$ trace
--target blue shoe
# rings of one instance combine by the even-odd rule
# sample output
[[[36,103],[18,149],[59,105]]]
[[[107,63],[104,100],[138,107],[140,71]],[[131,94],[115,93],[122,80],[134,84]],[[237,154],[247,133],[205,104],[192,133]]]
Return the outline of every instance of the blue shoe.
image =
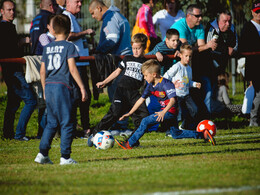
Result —
[[[90,148],[91,147],[93,146],[93,136],[94,138],[93,134],[91,134],[88,139],[87,144]]]

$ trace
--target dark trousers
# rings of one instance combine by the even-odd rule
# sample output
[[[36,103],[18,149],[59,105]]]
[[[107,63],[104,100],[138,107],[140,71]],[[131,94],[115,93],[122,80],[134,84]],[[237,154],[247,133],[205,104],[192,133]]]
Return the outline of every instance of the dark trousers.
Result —
[[[76,103],[76,106],[79,107],[80,111],[80,115],[81,123],[83,130],[86,130],[90,128],[89,120],[89,108],[91,101],[91,92],[89,86],[89,81],[87,73],[87,67],[85,66],[77,66],[78,70],[82,80],[85,87],[85,88],[87,95],[87,100],[84,102],[81,101],[81,95],[79,87],[76,85],[78,89],[79,97],[79,98]],[[75,111],[77,110],[76,108]]]
[[[138,90],[127,89],[125,88],[117,87],[116,91],[115,91],[113,99],[110,108],[108,112],[102,119],[98,125],[94,128],[93,135],[102,130],[107,130],[124,114],[130,111],[130,110],[136,102],[141,96]],[[144,102],[132,115],[132,119],[136,129],[138,128],[141,122],[142,118],[143,118],[149,115],[149,113],[145,104]]]

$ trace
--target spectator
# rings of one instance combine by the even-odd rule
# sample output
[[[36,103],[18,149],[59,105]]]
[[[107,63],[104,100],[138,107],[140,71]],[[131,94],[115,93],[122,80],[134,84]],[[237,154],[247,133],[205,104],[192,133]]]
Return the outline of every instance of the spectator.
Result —
[[[153,23],[155,27],[160,29],[162,39],[163,38],[166,36],[166,31],[176,22],[182,18],[186,17],[185,16],[184,12],[180,9],[180,4],[179,0],[164,0],[164,9],[157,12],[155,14],[153,17]]]
[[[32,20],[31,25],[30,32],[31,44],[31,54],[36,54],[36,49],[39,41],[39,37],[42,33],[46,33],[47,31],[48,18],[51,14],[55,14],[57,10],[58,6],[58,5],[56,2],[56,0],[41,0],[40,5],[40,13]]]
[[[228,110],[229,110],[231,114],[241,114],[242,112],[242,105],[236,105],[232,104],[229,97],[228,92],[229,86],[228,88],[229,74],[226,72],[219,75],[218,76],[218,86],[217,101],[218,101],[224,104]]]
[[[88,145],[91,147],[93,144],[92,137],[98,132],[102,130],[107,130],[125,113],[130,110],[130,109],[141,96],[139,91],[144,83],[143,76],[141,72],[141,66],[146,60],[144,57],[144,51],[146,47],[147,38],[146,35],[140,33],[132,36],[132,45],[133,55],[128,55],[124,57],[118,68],[103,81],[96,84],[98,88],[103,88],[120,74],[123,73],[123,75],[120,79],[114,95],[114,98],[107,114],[103,118],[98,125],[94,128],[93,135],[89,137],[88,141]],[[148,111],[144,102],[139,108],[136,113],[134,113],[132,118],[136,130],[139,126],[141,121],[144,117],[148,116]]]
[[[53,31],[50,28],[50,24],[49,26],[51,18],[55,16],[54,14],[53,14],[48,17],[47,29],[48,29],[46,33],[42,33],[39,37],[39,38],[35,54],[38,55],[42,55],[43,49],[43,47],[50,43],[51,41],[52,43],[55,39],[54,33],[50,31]]]
[[[181,46],[180,51],[180,56],[181,60],[177,63],[172,66],[164,75],[163,77],[168,79],[172,81],[175,85],[178,102],[182,115],[182,119],[183,121],[180,127],[182,127],[179,129],[185,129],[196,130],[197,125],[200,121],[200,119],[198,115],[198,109],[196,105],[191,97],[189,93],[189,88],[192,87],[201,88],[201,83],[192,81],[192,70],[189,64],[191,59],[192,53],[192,46],[187,43],[186,43]]]
[[[177,115],[177,104],[175,88],[173,83],[167,79],[160,76],[160,64],[155,60],[147,60],[142,66],[142,72],[146,81],[148,82],[143,94],[137,101],[130,111],[126,114],[121,117],[120,120],[124,119],[126,117],[130,116],[142,105],[146,98],[152,94],[156,94],[156,96],[161,105],[161,111],[155,113],[142,119],[141,123],[139,127],[130,137],[127,141],[119,141],[116,139],[117,144],[124,149],[132,149],[135,145],[148,129],[152,125],[160,123],[168,123],[170,131],[172,138],[177,139],[187,138],[204,139],[208,141],[213,145],[215,145],[215,141],[208,131],[207,129],[205,133],[195,131],[183,130],[178,130]]]
[[[102,0],[92,0],[89,5],[89,11],[92,17],[93,18],[100,22],[102,21],[102,24],[100,32],[100,37],[98,45],[96,48],[96,53],[104,54],[121,55],[131,55],[132,53],[131,45],[130,26],[128,20],[121,14],[119,9],[112,5],[108,8]],[[108,94],[110,102],[112,102],[116,87],[121,75],[119,75],[112,83],[112,84],[108,86]],[[121,129],[125,129],[127,126],[127,121],[122,121],[117,123],[115,126],[119,125]]]
[[[231,18],[231,13],[227,10],[222,10],[217,14],[217,18],[213,21],[208,23],[206,28],[205,31],[205,38],[206,42],[208,42],[213,39],[215,38],[217,43],[217,48],[213,51],[212,52],[213,61],[215,66],[217,70],[217,74],[224,74],[226,68],[228,64],[228,59],[235,53],[236,53],[238,45],[238,38],[235,29],[234,25],[231,22],[232,16]]]
[[[166,33],[166,37],[165,41],[163,41],[157,44],[152,51],[146,54],[149,55],[156,55],[157,60],[160,62],[161,62],[161,66],[163,66],[161,72],[163,74],[172,66],[173,62],[173,60],[171,59],[164,58],[163,55],[175,55],[175,57],[178,57],[180,47],[181,43],[179,40],[179,32],[175,29],[168,29]]]
[[[49,17],[53,14],[55,14],[58,6],[56,2],[56,0],[41,0],[40,3],[40,13],[32,20],[31,25],[30,31],[31,49],[31,54],[34,55],[40,55],[42,54],[42,50],[40,45],[39,40],[40,35],[47,32],[48,31],[47,26],[47,25],[49,21]],[[37,138],[38,136],[39,138],[43,131],[46,122],[45,117],[45,108],[39,108],[38,111],[38,133]]]
[[[201,81],[202,87],[203,91],[204,89],[205,98],[203,98],[208,112],[211,113],[212,96],[213,90],[211,85],[212,81],[208,78],[213,76],[207,74],[214,74],[213,70],[213,64],[208,64],[208,61],[201,60],[208,56],[208,52],[202,52],[210,49],[214,51],[217,46],[216,40],[211,40],[205,44],[205,34],[204,29],[201,23],[202,19],[202,12],[199,6],[195,4],[190,4],[187,9],[186,18],[181,19],[172,25],[171,28],[177,29],[180,34],[180,41],[183,43],[187,42],[193,46],[192,68],[193,74],[193,80]],[[202,106],[199,99],[197,102],[202,108]],[[198,98],[201,94],[197,96]]]
[[[240,46],[240,51],[243,52],[255,52],[260,51],[260,1],[258,0],[253,2],[252,10],[251,11],[253,18],[245,24],[241,32]],[[245,75],[245,79],[248,81],[252,81],[252,84],[255,90],[255,97],[253,102],[253,106],[250,115],[250,122],[249,126],[259,126],[260,122],[259,120],[260,118],[259,113],[260,115],[260,78],[258,72],[258,67],[259,55],[253,55],[249,56],[246,56]]]
[[[90,35],[92,36],[96,33],[91,29],[83,30],[77,20],[76,15],[77,14],[81,11],[82,1],[80,0],[67,0],[66,11],[62,12],[70,18],[71,23],[71,27],[69,35],[67,39],[68,41],[72,41],[76,47],[77,51],[79,52],[79,56],[89,56],[89,52],[88,45],[86,37],[86,35]],[[91,92],[89,86],[89,80],[87,72],[87,66],[89,66],[89,62],[76,62],[77,67],[82,80],[84,85],[87,92],[88,99],[84,102],[80,101],[81,97],[77,103],[77,107],[78,105],[80,110],[81,124],[83,129],[86,137],[90,134],[89,113],[89,108],[91,100]],[[75,113],[76,111],[78,109],[75,109]],[[79,91],[79,87],[77,87],[78,89]]]
[[[136,18],[136,23],[134,29],[133,27],[132,35],[133,37],[136,33],[144,33],[148,38],[147,46],[145,52],[146,53],[152,50],[153,48],[157,43],[157,35],[156,35],[153,23],[152,14],[152,9],[154,6],[155,0],[142,0],[143,4],[142,4],[141,8],[139,8]],[[142,29],[142,32],[140,32],[137,30],[135,29]]]
[[[72,109],[73,111],[74,98],[72,94],[73,88],[72,76],[80,88],[82,96],[82,101],[86,101],[86,93],[84,85],[77,70],[74,57],[78,57],[78,53],[74,45],[70,42],[66,41],[70,31],[70,21],[69,17],[60,14],[53,17],[50,23],[50,28],[53,29],[56,39],[55,41],[50,43],[44,48],[40,73],[42,84],[48,112],[47,113],[47,124],[45,129],[44,129],[39,148],[40,151],[35,158],[35,162],[42,164],[53,164],[48,155],[51,145],[52,140],[59,126],[61,130],[61,152],[60,165],[73,164],[78,163],[71,158],[70,159],[71,150],[71,146],[73,139],[73,130],[74,130]]]
[[[23,68],[20,64],[2,64],[3,74],[4,80],[7,86],[7,104],[4,116],[3,136],[7,139],[14,139],[24,141],[28,141],[28,138],[26,136],[26,127],[31,116],[36,106],[37,102],[35,94],[33,91],[32,86],[27,83],[25,79]],[[16,8],[15,3],[11,0],[2,0],[0,7],[1,11],[2,19],[0,23],[0,58],[13,58],[22,57],[21,51],[19,48],[19,42],[18,37],[15,26],[13,23],[15,16]],[[15,114],[19,107],[22,100],[23,100],[25,104],[21,112],[19,119],[16,129],[16,134],[14,138],[14,126]]]

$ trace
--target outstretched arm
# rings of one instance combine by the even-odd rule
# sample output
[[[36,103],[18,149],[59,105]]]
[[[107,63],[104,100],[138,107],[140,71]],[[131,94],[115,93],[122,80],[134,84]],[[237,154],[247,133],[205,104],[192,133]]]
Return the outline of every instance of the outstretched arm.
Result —
[[[136,102],[134,106],[132,108],[128,113],[123,115],[119,120],[124,120],[124,118],[131,116],[141,105],[145,100],[144,98],[140,97]]]
[[[118,76],[122,71],[122,69],[118,68],[108,76],[104,81],[100,82],[99,82],[96,84],[97,88],[102,88],[104,87]]]

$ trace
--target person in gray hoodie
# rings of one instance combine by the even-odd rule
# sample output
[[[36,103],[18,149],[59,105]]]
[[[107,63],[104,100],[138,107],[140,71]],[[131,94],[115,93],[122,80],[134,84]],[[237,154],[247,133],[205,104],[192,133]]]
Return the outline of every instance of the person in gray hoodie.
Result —
[[[121,14],[119,9],[112,5],[108,8],[102,0],[91,0],[89,7],[89,11],[93,18],[99,21],[103,21],[100,33],[100,38],[99,43],[95,51],[104,54],[108,54],[108,53],[116,55],[132,55],[131,45],[130,26],[128,20]]]

